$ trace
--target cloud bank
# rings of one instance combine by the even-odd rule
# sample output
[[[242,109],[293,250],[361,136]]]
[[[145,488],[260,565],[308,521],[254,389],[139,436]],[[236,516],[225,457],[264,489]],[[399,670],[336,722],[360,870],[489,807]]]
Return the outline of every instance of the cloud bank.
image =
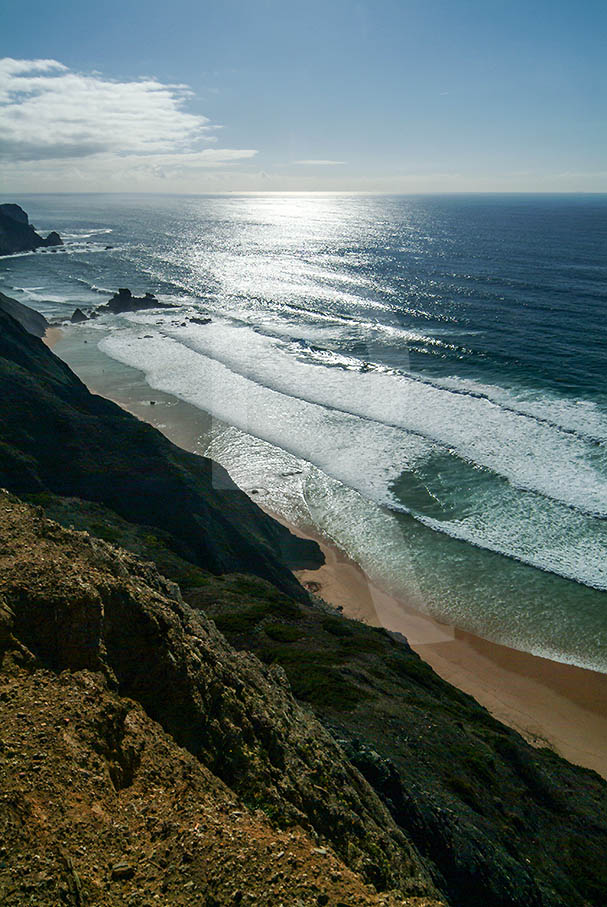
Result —
[[[129,81],[110,80],[97,73],[85,74],[74,72],[56,60],[20,60],[0,58],[0,164],[6,176],[23,184],[31,177],[52,182],[63,178],[82,187],[101,188],[108,179],[110,190],[148,181],[193,179],[201,171],[218,168],[253,157],[257,152],[253,149],[228,149],[216,147],[218,128],[204,116],[188,112],[185,108],[194,95],[186,85],[164,84],[152,78]]]

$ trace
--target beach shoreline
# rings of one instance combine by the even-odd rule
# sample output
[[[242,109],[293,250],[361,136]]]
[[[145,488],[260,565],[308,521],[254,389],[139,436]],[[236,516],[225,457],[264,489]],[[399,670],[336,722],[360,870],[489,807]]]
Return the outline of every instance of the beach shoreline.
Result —
[[[549,747],[573,763],[593,769],[607,779],[607,675],[511,649],[438,621],[378,587],[363,570],[331,541],[307,526],[303,529],[290,523],[277,513],[267,510],[297,535],[316,540],[325,554],[326,564],[315,571],[299,571],[295,574],[309,590],[340,610],[345,616],[388,629],[405,637],[413,649],[444,679],[475,698],[499,720],[513,728],[534,745]],[[78,346],[87,340],[81,328],[78,334],[68,331],[53,337],[59,356],[69,348],[68,363],[92,391],[112,400],[123,408],[162,431],[175,444],[194,453],[204,453],[205,445],[203,439],[211,420],[208,414],[166,393],[150,389],[141,373],[129,368],[120,379],[102,364],[108,361],[89,337],[87,346]],[[263,508],[263,501],[252,499]]]
[[[345,616],[398,633],[405,637],[413,650],[445,680],[472,696],[496,718],[516,730],[533,746],[547,746],[571,762],[593,769],[607,779],[607,675],[540,657],[489,641],[461,629],[442,623],[386,592],[373,583],[361,568],[333,543],[316,533],[302,530],[270,511],[271,515],[300,536],[317,540],[326,558],[326,564],[317,570],[296,571],[296,575],[306,588],[340,610]]]
[[[45,344],[49,349],[53,349],[55,346],[61,339],[63,335],[63,331],[61,327],[53,325],[49,325],[42,339]]]

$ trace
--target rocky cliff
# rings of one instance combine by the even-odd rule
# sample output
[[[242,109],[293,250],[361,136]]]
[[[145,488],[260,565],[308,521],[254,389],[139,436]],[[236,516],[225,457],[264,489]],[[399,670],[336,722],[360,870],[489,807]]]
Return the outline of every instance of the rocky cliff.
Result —
[[[57,232],[53,231],[45,238],[41,237],[29,223],[28,215],[19,205],[10,203],[0,205],[0,255],[5,255],[35,250],[42,247],[54,247],[63,245],[61,238]]]
[[[0,292],[0,311],[10,316],[14,319],[29,333],[39,338],[43,338],[49,326],[47,319],[41,314],[11,298],[6,296]]]
[[[547,749],[534,749],[465,695],[438,678],[399,637],[347,620],[306,596],[284,564],[314,558],[316,551],[294,545],[210,463],[179,451],[149,427],[88,392],[71,371],[0,308],[0,482],[42,504],[45,510],[0,494],[0,887],[5,902],[13,904],[147,904],[164,897],[170,904],[449,904],[453,907],[582,907],[603,905],[607,883],[607,784],[593,772],[572,766]]]
[[[2,719],[0,819],[0,895],[10,904],[143,904],[159,893],[171,904],[398,904],[437,905],[441,902],[422,859],[391,818],[384,804],[320,723],[294,700],[282,670],[266,668],[252,656],[234,651],[205,616],[184,604],[177,586],[163,579],[151,565],[84,533],[70,532],[44,518],[42,511],[0,492],[0,715]],[[371,883],[387,893],[380,899]]]
[[[215,573],[243,571],[264,577],[301,600],[308,597],[288,568],[322,563],[322,555],[316,543],[301,541],[260,510],[232,481],[218,464],[175,447],[157,431],[101,397],[92,394],[61,360],[0,307],[0,485],[18,493],[47,492],[99,502],[129,521],[163,531],[177,553],[194,564]]]

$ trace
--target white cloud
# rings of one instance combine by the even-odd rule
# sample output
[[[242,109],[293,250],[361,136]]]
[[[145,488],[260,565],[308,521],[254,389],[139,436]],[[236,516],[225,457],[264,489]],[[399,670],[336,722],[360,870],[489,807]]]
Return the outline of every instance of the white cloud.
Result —
[[[19,60],[0,58],[0,158],[3,167],[25,176],[36,169],[30,165],[43,165],[51,174],[76,165],[80,173],[95,181],[111,170],[149,172],[153,177],[169,170],[173,175],[180,169],[187,173],[249,158],[257,153],[252,149],[221,149],[207,146],[216,143],[216,127],[204,115],[187,112],[186,105],[194,95],[187,85],[162,83],[153,78],[128,81],[111,80],[97,73],[85,74],[73,72],[56,60]]]
[[[331,160],[313,159],[306,159],[302,160],[296,160],[291,163],[296,165],[315,166],[332,166],[343,165],[347,163],[344,161]]]

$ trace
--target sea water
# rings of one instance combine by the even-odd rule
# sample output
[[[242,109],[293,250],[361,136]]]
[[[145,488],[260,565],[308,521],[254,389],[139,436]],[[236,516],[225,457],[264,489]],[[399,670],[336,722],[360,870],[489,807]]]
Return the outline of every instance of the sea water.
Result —
[[[103,317],[87,325],[104,355],[144,373],[151,388],[171,393],[216,417],[205,447],[254,498],[302,525],[312,525],[333,539],[381,585],[441,619],[485,637],[556,659],[607,672],[607,196],[524,196],[380,197],[344,195],[273,194],[241,196],[28,196],[18,199],[41,232],[57,228],[65,240],[64,249],[0,259],[0,289],[56,319],[101,303],[121,285],[139,294],[149,291],[178,308]],[[195,324],[190,317],[211,317],[210,324]]]

